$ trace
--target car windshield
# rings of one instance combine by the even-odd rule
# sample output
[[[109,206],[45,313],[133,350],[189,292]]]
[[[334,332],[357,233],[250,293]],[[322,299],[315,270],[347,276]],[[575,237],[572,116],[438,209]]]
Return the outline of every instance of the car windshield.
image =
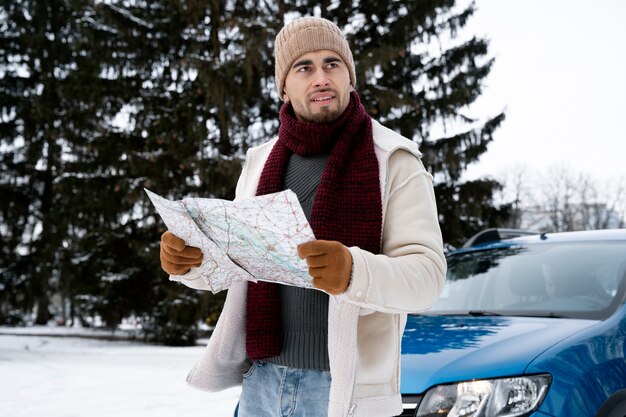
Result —
[[[561,243],[547,243],[459,253],[449,256],[447,281],[441,296],[428,314],[511,315],[603,319],[613,313],[623,300],[626,281],[626,242]]]

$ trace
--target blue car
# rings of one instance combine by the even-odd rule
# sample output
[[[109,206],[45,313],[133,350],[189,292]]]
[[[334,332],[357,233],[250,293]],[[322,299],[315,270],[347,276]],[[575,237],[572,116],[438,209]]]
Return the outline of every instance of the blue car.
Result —
[[[626,410],[626,229],[614,230],[537,234],[526,234],[511,230],[490,229],[470,240],[466,246],[449,254],[447,283],[440,299],[428,313],[409,316],[402,344],[402,372],[401,387],[404,405],[403,416],[430,417],[512,417],[516,416],[601,417],[625,417]]]

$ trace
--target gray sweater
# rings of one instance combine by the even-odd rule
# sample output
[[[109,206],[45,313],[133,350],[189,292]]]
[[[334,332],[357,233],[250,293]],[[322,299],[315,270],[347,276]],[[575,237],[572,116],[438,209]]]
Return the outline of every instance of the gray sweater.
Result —
[[[330,370],[329,364],[327,340],[328,328],[328,295],[317,290],[281,285],[280,292],[282,311],[283,342],[281,354],[265,361],[294,368]],[[309,157],[301,157],[293,153],[289,160],[284,181],[284,188],[292,190],[297,196],[307,218],[309,220],[316,191],[319,185],[322,173],[328,159],[328,155]]]

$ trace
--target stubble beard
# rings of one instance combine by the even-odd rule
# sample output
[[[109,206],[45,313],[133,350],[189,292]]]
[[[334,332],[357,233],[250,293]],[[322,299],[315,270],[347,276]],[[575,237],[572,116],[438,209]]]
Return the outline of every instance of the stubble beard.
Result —
[[[300,106],[303,111],[299,113],[294,105],[294,109],[295,113],[301,121],[308,123],[329,123],[338,119],[343,113],[347,107],[342,105],[342,103],[338,103],[337,108],[331,108],[331,106],[322,106],[319,112],[315,113],[311,111],[305,102],[300,102]],[[338,97],[337,93],[335,97]]]
[[[336,120],[341,116],[342,112],[339,111],[339,109],[331,110],[329,106],[321,107],[321,111],[318,113],[314,113],[310,112],[306,115],[301,115],[302,120],[308,123],[328,123],[332,122]]]

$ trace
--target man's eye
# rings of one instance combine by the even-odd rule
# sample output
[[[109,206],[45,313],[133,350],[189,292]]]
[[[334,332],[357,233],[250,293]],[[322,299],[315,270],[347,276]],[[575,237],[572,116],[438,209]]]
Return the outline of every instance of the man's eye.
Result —
[[[309,67],[299,67],[297,70],[297,72],[307,72],[309,71]]]
[[[334,62],[327,64],[327,68],[334,68],[338,67],[338,63]]]

